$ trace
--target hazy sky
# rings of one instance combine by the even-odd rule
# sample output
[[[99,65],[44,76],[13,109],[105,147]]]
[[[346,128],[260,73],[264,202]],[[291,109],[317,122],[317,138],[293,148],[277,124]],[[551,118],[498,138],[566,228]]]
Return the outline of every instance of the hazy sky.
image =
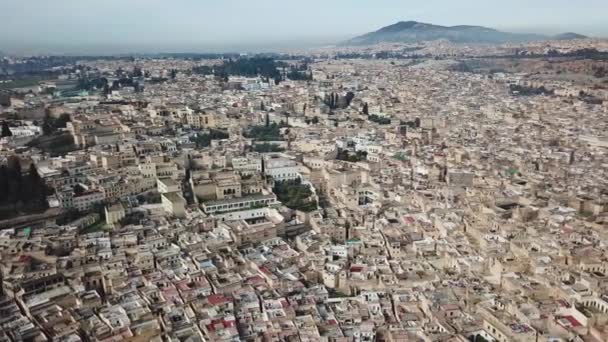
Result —
[[[509,31],[540,33],[555,33],[569,31],[595,36],[608,36],[608,0],[347,0],[68,0],[0,0],[0,51],[28,53],[44,52],[89,53],[180,51],[234,51],[282,48],[300,45],[327,44],[368,32],[401,20],[414,20],[443,25],[481,25]]]

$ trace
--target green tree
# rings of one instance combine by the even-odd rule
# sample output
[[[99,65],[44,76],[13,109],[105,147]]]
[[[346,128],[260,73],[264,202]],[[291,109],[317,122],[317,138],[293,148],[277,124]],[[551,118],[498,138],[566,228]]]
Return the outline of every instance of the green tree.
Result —
[[[31,163],[29,168],[28,175],[28,176],[33,183],[37,183],[37,184],[41,182],[41,178],[36,167],[34,163]]]
[[[350,103],[351,105],[353,98],[354,100],[355,95],[354,93],[349,91],[346,95],[345,98],[345,103],[346,107],[350,106]]]
[[[311,198],[312,194],[313,194],[310,186],[302,184],[300,179],[295,179],[297,180],[275,182],[273,190],[277,197],[286,207],[297,210],[308,212],[316,210],[318,207],[316,201]]]
[[[258,144],[254,146],[253,150],[256,152],[262,153],[271,152],[283,152],[286,150],[285,149],[279,146],[273,144],[265,143],[261,143],[263,144]]]
[[[7,202],[9,194],[9,173],[7,168],[6,165],[1,165],[0,168],[0,204]]]
[[[258,141],[277,141],[284,140],[280,130],[283,126],[276,123],[269,123],[269,120],[267,120],[267,125],[261,126],[252,126],[248,131],[244,132],[244,137],[254,139]]]
[[[46,113],[45,116],[43,120],[42,129],[44,135],[51,135],[54,131],[55,130],[52,119],[50,116],[50,114]]]
[[[369,121],[371,121],[382,125],[386,125],[391,123],[391,120],[388,118],[383,117],[373,114],[369,116]]]
[[[22,188],[22,172],[20,159],[14,155],[9,157],[7,161],[8,181],[8,190],[7,201],[13,205],[13,208],[16,208],[18,203],[20,199],[20,195]]]
[[[7,162],[7,166],[10,172],[14,173],[13,174],[21,176],[22,172],[21,163],[19,156],[13,155],[8,158]]]
[[[13,135],[12,132],[11,132],[7,121],[3,121],[2,124],[1,133],[0,137],[9,137]]]
[[[139,77],[143,76],[143,73],[141,68],[137,66],[136,65],[133,69],[132,73],[133,77]]]
[[[39,212],[48,208],[46,200],[46,196],[52,192],[38,173],[34,163],[30,165],[27,176],[22,176],[21,162],[17,156],[10,156],[6,165],[0,166],[0,210],[0,219],[10,218],[21,213]]]

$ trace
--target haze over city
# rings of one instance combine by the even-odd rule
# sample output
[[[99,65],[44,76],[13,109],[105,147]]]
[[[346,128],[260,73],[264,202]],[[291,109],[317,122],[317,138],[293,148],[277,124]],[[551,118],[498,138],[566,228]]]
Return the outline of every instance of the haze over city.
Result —
[[[547,342],[608,342],[608,26],[606,0],[469,0],[309,0],[0,0],[0,342]]]
[[[418,1],[380,0],[375,1],[359,0],[308,1],[302,2],[275,0],[229,0],[221,1],[199,0],[109,0],[105,1],[39,0],[1,0],[0,5],[0,51],[19,53],[43,53],[48,52],[78,54],[207,51],[275,51],[280,49],[329,45],[399,21],[412,20],[440,25],[477,25],[515,32],[540,33],[560,33],[565,30],[592,36],[607,36],[608,29],[604,14],[608,12],[608,2],[600,0],[587,0],[583,7],[579,2],[564,0],[499,0],[468,0],[464,1],[442,0]]]

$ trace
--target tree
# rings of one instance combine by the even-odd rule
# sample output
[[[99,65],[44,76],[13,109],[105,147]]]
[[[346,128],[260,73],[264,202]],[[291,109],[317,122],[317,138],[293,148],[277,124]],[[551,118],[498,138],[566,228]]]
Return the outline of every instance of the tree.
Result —
[[[28,176],[32,182],[37,183],[41,182],[41,178],[34,163],[31,163],[29,168],[28,175]]]
[[[67,126],[67,122],[71,122],[71,118],[69,114],[65,113],[63,114],[61,114],[59,118],[55,121],[55,125],[60,128],[66,128]]]
[[[9,157],[6,165],[0,166],[0,219],[10,218],[21,213],[39,212],[48,208],[46,200],[46,196],[52,193],[52,189],[48,187],[40,176],[34,164],[30,165],[28,174],[24,177],[21,172],[21,162],[17,156]]]
[[[282,126],[276,123],[270,123],[267,120],[268,126],[251,126],[248,130],[243,132],[244,137],[257,140],[258,141],[277,141],[284,140],[280,130]]]
[[[7,121],[3,121],[2,124],[1,133],[0,137],[9,137],[13,135],[12,132],[11,132]]]
[[[212,129],[209,133],[201,134],[197,134],[196,136],[190,137],[190,141],[195,142],[198,147],[207,147],[211,145],[211,140],[220,140],[229,138],[229,134],[221,130],[216,130]]]
[[[42,126],[42,130],[44,135],[50,135],[53,133],[54,129],[54,128],[46,118],[45,119]]]
[[[21,176],[22,173],[21,164],[19,157],[15,155],[13,155],[8,158],[7,163],[8,170],[15,175]]]
[[[170,73],[171,80],[172,78],[173,80],[176,79],[177,75],[177,73],[178,73],[176,69],[172,69]]]
[[[391,120],[388,118],[383,117],[373,114],[368,117],[369,121],[375,122],[382,125],[386,125],[391,123]]]
[[[6,174],[6,180],[4,181],[0,180],[0,183],[5,183],[7,188],[6,195],[4,198],[5,204],[11,204],[14,211],[17,207],[18,203],[22,198],[24,191],[21,164],[19,157],[14,155],[9,157],[7,161]]]
[[[137,66],[135,66],[132,73],[133,77],[139,77],[143,76],[143,73],[141,68]]]
[[[256,144],[253,149],[256,152],[262,153],[273,152],[283,152],[286,150],[285,149],[277,145],[267,143],[263,143],[261,144]]]
[[[1,165],[0,168],[0,203],[2,203],[6,202],[8,198],[9,186],[9,173],[7,168],[6,165]]]
[[[7,94],[0,94],[0,106],[9,107],[11,106],[11,97]]]
[[[276,181],[273,190],[277,197],[286,207],[296,210],[307,212],[313,211],[317,209],[317,202],[312,197],[313,193],[309,185],[305,185],[301,183],[301,179],[294,179],[296,180],[282,181]]]
[[[355,95],[354,93],[349,91],[346,95],[345,98],[346,104],[345,102],[346,107],[350,106],[350,103],[351,105],[353,98],[354,100]]]

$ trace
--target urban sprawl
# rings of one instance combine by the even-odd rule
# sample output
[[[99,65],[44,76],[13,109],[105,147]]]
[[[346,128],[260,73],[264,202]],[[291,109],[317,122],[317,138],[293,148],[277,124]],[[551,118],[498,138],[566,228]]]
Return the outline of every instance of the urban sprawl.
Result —
[[[0,83],[0,341],[489,341],[608,341],[608,43],[588,39],[496,46],[467,46],[438,41],[413,45],[389,44],[357,48],[330,48],[265,55],[166,55],[123,57],[0,57],[3,74]]]

